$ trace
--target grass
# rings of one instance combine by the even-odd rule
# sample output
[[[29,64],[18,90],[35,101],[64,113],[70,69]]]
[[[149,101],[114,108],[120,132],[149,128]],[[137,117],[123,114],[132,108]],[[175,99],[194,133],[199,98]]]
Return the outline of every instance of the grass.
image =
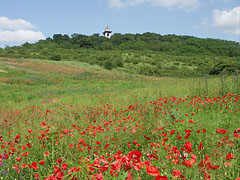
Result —
[[[240,175],[238,170],[240,166],[240,134],[239,119],[240,115],[239,76],[230,76],[194,78],[149,77],[129,74],[121,72],[104,70],[100,67],[75,62],[65,61],[55,62],[46,60],[0,59],[0,138],[1,142],[0,157],[0,179],[42,179],[46,178],[85,179],[113,179],[139,179],[148,180],[166,178],[170,179],[174,178],[195,180],[204,179],[237,179]]]

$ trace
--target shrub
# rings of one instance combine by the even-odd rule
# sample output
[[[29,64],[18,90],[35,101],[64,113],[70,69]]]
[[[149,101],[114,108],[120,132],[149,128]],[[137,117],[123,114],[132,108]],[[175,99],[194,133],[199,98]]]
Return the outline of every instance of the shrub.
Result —
[[[56,55],[52,55],[50,59],[52,60],[59,61],[61,60],[61,56],[58,54],[54,54]]]

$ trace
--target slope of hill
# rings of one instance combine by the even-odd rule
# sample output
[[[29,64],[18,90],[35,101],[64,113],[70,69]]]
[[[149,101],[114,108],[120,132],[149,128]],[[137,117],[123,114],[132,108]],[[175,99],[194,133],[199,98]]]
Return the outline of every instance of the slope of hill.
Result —
[[[87,36],[79,34],[72,34],[70,38],[68,35],[55,34],[52,39],[51,37],[33,44],[26,43],[21,46],[7,47],[4,49],[0,49],[0,56],[9,57],[19,57],[39,59],[62,60],[76,61],[99,65],[107,69],[117,68],[119,70],[131,73],[154,76],[202,76],[207,74],[212,75],[218,74],[225,70],[226,71],[232,73],[240,70],[240,45],[238,42],[213,39],[203,39],[190,36],[162,35],[151,33],[146,33],[142,34],[114,34],[110,40],[97,34],[91,36]]]
[[[239,167],[240,133],[239,122],[240,112],[239,77],[234,77],[189,78],[153,77],[120,73],[115,70],[106,70],[96,65],[72,61],[33,60],[28,59],[0,58],[0,139],[1,143],[0,164],[1,168],[0,179],[8,180],[17,179],[73,179],[80,180],[97,178],[106,180],[119,179],[140,179],[144,180],[157,179],[207,179],[240,179]]]

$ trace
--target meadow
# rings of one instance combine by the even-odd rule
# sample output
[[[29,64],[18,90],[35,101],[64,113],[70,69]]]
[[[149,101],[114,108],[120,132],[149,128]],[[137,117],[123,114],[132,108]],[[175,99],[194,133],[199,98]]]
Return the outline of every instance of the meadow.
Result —
[[[6,58],[0,58],[0,179],[9,180],[28,180],[86,179],[147,180],[187,179],[192,180],[208,179],[219,180],[240,180],[240,174],[240,78],[239,74],[229,75],[224,73],[218,76],[208,76],[193,78],[159,77],[130,74],[114,69],[110,71],[99,66],[75,61],[58,61]]]

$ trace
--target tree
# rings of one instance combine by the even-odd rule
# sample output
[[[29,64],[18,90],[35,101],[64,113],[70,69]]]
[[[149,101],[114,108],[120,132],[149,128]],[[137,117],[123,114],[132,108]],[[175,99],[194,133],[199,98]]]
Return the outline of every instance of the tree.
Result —
[[[106,69],[110,70],[114,68],[115,67],[113,62],[109,60],[105,60],[103,64],[103,67]]]

